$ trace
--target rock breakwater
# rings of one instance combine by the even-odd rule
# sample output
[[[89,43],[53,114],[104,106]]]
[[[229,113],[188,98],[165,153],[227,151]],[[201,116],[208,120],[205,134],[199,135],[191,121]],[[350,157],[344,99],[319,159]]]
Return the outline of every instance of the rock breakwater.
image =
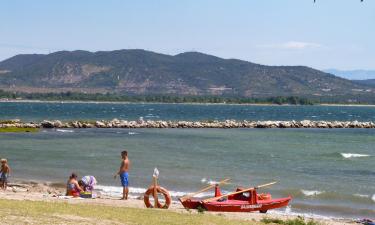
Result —
[[[152,120],[143,120],[131,121],[115,119],[107,121],[103,120],[97,121],[68,121],[68,122],[57,120],[45,120],[41,122],[24,122],[17,120],[0,121],[0,127],[38,128],[229,128],[304,128],[375,128],[375,123],[371,121],[367,122],[351,121],[313,121],[309,120],[295,121],[249,121],[245,120],[241,121],[234,120],[216,121],[174,121]]]

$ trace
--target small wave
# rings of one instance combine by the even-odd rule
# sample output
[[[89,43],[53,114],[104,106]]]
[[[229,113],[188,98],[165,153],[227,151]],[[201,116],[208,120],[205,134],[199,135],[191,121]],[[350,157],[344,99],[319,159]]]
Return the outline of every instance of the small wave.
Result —
[[[324,220],[333,219],[342,219],[337,217],[332,216],[320,215],[321,214],[310,213],[304,212],[306,213],[299,212],[295,212],[293,211],[291,206],[289,204],[283,211],[283,209],[279,209],[271,210],[270,212],[266,212],[272,214],[270,215],[274,215],[293,216],[301,216],[305,218],[314,219],[326,219]]]
[[[144,117],[147,118],[161,118],[157,115],[156,115],[149,113],[151,114],[148,114]]]
[[[357,197],[364,198],[369,198],[370,196],[369,195],[361,194],[354,194],[352,195]]]
[[[122,187],[115,186],[111,186],[97,185],[96,187],[95,185],[95,190],[99,191],[102,194],[115,197],[118,197],[122,195]],[[147,190],[148,189],[137,187],[129,187],[129,194],[133,196],[133,197],[137,197],[141,194],[142,196]],[[176,198],[181,197],[188,194],[187,192],[175,191],[169,191],[171,197]],[[209,194],[207,193],[202,193],[199,195],[196,196],[198,197],[204,197]]]
[[[316,196],[321,194],[325,192],[324,191],[310,190],[301,190],[302,193],[306,196]]]
[[[211,180],[207,181],[207,184],[211,185],[216,184],[220,183],[219,182],[214,180]]]
[[[285,189],[280,192],[284,195],[291,195],[296,199],[302,200],[302,201],[307,198],[326,201],[341,201],[357,203],[364,204],[370,204],[374,202],[375,200],[371,200],[372,195],[367,194],[363,193],[343,193],[335,191],[319,190],[288,189]]]
[[[375,202],[375,195],[374,193],[371,199]]]
[[[128,135],[135,135],[140,133],[134,132],[128,132]]]
[[[345,159],[351,158],[366,157],[370,157],[370,155],[363,154],[353,153],[340,153],[342,157],[347,158]]]
[[[220,182],[213,180],[205,178],[202,178],[201,181],[201,183],[210,185],[217,184]]]
[[[292,213],[292,209],[290,205],[288,205],[285,209],[284,213],[287,214],[288,214]]]
[[[74,131],[72,130],[58,129],[56,129],[56,132],[71,133],[74,133]]]

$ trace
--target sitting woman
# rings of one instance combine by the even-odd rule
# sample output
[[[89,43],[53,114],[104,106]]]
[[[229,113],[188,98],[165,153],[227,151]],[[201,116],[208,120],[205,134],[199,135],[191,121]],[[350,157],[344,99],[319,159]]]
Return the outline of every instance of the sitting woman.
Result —
[[[83,190],[78,183],[77,178],[78,176],[74,173],[72,173],[67,182],[67,191],[66,195],[69,196],[78,197],[80,196],[80,192],[83,192]]]

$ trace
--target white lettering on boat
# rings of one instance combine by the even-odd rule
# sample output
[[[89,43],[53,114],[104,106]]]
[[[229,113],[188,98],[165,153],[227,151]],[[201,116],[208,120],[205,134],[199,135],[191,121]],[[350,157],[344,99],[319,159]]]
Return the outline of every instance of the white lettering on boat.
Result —
[[[256,204],[254,205],[241,205],[241,209],[248,209],[261,208],[262,206],[262,204]]]

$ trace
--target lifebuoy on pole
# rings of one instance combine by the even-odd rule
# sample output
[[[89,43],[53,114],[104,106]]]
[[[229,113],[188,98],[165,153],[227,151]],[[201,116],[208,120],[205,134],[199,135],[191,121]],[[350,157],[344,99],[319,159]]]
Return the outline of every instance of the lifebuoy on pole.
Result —
[[[165,209],[169,208],[170,205],[172,201],[171,197],[169,193],[165,188],[158,186],[156,188],[157,193],[159,193],[163,195],[165,199],[165,202],[163,206],[157,199],[157,205],[156,203],[157,208],[165,208]],[[144,195],[144,202],[147,208],[153,208],[154,206],[150,201],[150,195],[153,195],[154,193],[154,186],[152,186],[148,188]]]

